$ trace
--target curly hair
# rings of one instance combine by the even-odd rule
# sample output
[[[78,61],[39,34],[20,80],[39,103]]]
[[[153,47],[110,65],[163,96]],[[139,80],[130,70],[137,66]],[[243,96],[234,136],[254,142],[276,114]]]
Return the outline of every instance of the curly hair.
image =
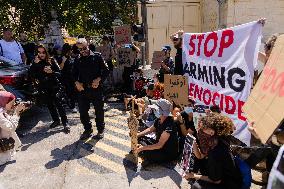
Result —
[[[231,119],[223,115],[216,113],[210,113],[210,114],[201,118],[200,121],[202,123],[202,127],[200,128],[210,128],[214,130],[216,135],[219,136],[227,136],[232,134],[234,130],[234,125]]]

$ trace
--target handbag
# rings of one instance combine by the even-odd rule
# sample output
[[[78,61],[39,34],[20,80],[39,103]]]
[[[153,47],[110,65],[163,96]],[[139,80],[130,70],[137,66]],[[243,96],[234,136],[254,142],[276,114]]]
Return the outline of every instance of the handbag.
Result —
[[[9,138],[4,138],[0,139],[0,153],[5,152],[14,148],[15,146],[15,140],[11,137]]]

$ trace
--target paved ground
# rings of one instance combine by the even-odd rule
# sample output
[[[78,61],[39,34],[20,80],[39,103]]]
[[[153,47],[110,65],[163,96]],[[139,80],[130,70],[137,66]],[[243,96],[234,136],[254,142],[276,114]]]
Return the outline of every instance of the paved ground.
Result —
[[[136,171],[131,155],[129,155],[130,147],[130,140],[128,135],[127,120],[128,115],[119,110],[123,107],[119,104],[109,104],[110,108],[106,114],[106,134],[104,139],[99,141],[91,140],[84,143],[78,141],[79,137],[83,130],[80,123],[78,114],[68,114],[71,126],[71,133],[67,135],[62,132],[62,128],[48,129],[50,122],[50,118],[45,110],[36,108],[23,120],[25,128],[25,134],[22,139],[23,145],[22,149],[17,154],[14,161],[7,165],[0,167],[0,188],[11,189],[34,189],[66,189],[91,188],[110,189],[117,188],[122,189],[127,188],[142,189],[164,189],[189,188],[187,182],[182,180],[178,172],[171,165],[157,166],[150,167],[146,170]],[[253,186],[252,188],[257,189],[261,187]]]

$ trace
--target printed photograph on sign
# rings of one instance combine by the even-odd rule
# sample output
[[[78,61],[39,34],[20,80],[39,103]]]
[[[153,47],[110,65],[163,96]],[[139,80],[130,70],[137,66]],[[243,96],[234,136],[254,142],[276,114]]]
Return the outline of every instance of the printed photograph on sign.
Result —
[[[194,167],[192,166],[194,162],[192,160],[191,155],[192,157],[193,147],[193,143],[194,143],[196,139],[192,135],[188,134],[186,137],[184,147],[184,149],[181,162],[180,161],[180,166],[182,169],[184,173],[186,173],[190,172],[190,170]]]
[[[164,94],[166,99],[170,101],[175,103],[175,104],[180,106],[183,107],[188,105],[188,82],[187,77],[183,76],[175,75],[165,75],[164,78],[165,78],[164,85]]]
[[[119,26],[114,28],[114,33],[115,41],[117,45],[121,46],[125,44],[130,44],[132,42],[131,39],[131,27],[129,26]]]
[[[129,48],[119,48],[117,52],[117,56],[118,66],[127,66],[129,67],[134,63],[135,59],[135,52],[133,52],[133,50]]]
[[[165,60],[166,56],[165,57],[165,52],[163,51],[154,51],[152,61],[151,68],[157,70],[159,70],[163,61]]]

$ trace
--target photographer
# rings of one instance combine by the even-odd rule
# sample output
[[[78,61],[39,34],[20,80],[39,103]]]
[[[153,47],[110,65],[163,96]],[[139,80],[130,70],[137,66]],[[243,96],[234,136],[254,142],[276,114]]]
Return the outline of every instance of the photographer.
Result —
[[[60,73],[60,69],[58,65],[54,59],[50,57],[48,53],[46,48],[41,44],[37,49],[37,55],[33,63],[30,68],[30,74],[32,78],[36,81],[40,95],[40,97],[47,106],[53,120],[53,122],[50,126],[50,128],[54,128],[60,125],[60,120],[58,114],[60,115],[62,124],[63,124],[65,133],[69,133],[69,129],[67,121],[67,118],[65,110],[62,105],[62,97],[64,93],[61,84],[59,80]]]
[[[15,131],[18,125],[19,118],[19,114],[25,109],[25,106],[22,104],[15,106],[15,96],[11,93],[4,91],[0,91],[0,165],[2,165],[10,161],[12,157],[15,153],[15,151],[21,144],[21,143]]]

